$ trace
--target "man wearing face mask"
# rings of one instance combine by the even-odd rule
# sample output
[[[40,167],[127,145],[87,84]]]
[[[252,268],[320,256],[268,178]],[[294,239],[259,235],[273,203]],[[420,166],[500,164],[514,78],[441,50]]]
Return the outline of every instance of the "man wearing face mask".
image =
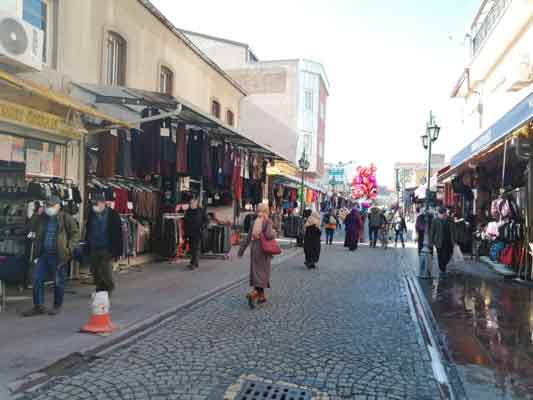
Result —
[[[89,257],[88,258],[96,287],[96,292],[102,291],[106,291],[110,294],[114,290],[115,286],[112,273],[113,261],[121,256],[123,251],[123,246],[121,222],[119,214],[114,210],[106,206],[105,196],[98,194],[92,196],[92,208],[87,222],[86,231],[86,240],[88,244]]]
[[[79,227],[73,217],[61,210],[60,199],[56,196],[51,196],[46,202],[44,214],[32,219],[29,228],[29,237],[34,239],[34,249],[33,253],[36,258],[36,263],[33,276],[33,308],[22,315],[29,317],[46,313],[44,305],[44,282],[51,275],[54,280],[54,306],[47,314],[56,315],[61,311],[64,298],[65,274],[65,266],[72,257],[72,252],[79,240]]]

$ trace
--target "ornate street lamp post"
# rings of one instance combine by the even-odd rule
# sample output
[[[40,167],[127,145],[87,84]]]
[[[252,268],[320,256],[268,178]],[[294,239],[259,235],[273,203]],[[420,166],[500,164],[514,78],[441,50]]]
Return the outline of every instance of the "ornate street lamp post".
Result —
[[[423,247],[420,253],[419,278],[431,278],[432,262],[432,249],[430,243],[430,211],[431,175],[432,144],[438,140],[440,128],[436,123],[432,112],[430,112],[429,121],[427,122],[425,134],[421,137],[423,146],[427,151],[427,183],[425,202],[425,226]]]
[[[302,152],[302,155],[298,162],[299,166],[301,170],[301,196],[300,213],[303,219],[304,213],[305,204],[304,195],[304,190],[305,182],[304,184],[305,172],[308,168],[309,170],[310,163],[306,155],[305,148]]]

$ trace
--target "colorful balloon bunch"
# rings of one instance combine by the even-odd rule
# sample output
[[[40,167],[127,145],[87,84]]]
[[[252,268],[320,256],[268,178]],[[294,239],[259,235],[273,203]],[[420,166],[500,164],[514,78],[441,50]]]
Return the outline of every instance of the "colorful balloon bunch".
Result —
[[[357,173],[353,181],[352,186],[352,199],[360,199],[365,198],[369,200],[374,200],[377,196],[378,190],[376,176],[377,167],[371,163],[369,167],[364,167],[358,166],[356,170]]]

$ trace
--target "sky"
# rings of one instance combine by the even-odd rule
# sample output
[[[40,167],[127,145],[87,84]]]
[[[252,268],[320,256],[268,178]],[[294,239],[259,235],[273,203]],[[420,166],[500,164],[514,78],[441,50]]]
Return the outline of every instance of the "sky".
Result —
[[[441,127],[441,136],[434,149],[437,153],[446,153],[447,160],[465,144],[458,135],[459,118],[449,95],[465,66],[463,38],[481,0],[271,0],[267,2],[244,0],[198,0],[186,2],[171,0],[153,0],[154,4],[179,28],[205,33],[249,44],[260,60],[292,58],[307,58],[323,63],[331,85],[331,91],[327,106],[325,158],[327,162],[355,161],[359,164],[376,163],[379,184],[392,185],[394,161],[425,161],[426,157],[420,141],[430,109],[434,112]]]

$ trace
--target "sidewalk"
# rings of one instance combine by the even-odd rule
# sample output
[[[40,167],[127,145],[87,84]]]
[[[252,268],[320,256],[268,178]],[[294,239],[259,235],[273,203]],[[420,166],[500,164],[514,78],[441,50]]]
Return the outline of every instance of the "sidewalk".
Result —
[[[43,316],[22,319],[19,312],[32,306],[30,301],[19,301],[8,303],[8,310],[0,315],[0,395],[7,384],[25,375],[43,368],[68,355],[111,341],[129,328],[158,314],[185,303],[205,293],[238,280],[249,272],[249,255],[238,260],[235,247],[229,260],[202,260],[198,270],[190,271],[186,268],[186,262],[172,263],[165,262],[148,264],[130,268],[127,272],[116,274],[117,288],[111,300],[111,315],[113,322],[121,327],[119,331],[107,337],[78,333],[80,328],[87,320],[89,316],[90,295],[95,288],[91,285],[81,284],[75,281],[67,285],[67,292],[65,296],[64,311],[57,317]],[[298,253],[298,249],[285,249],[283,254],[275,259],[273,265]],[[47,305],[53,300],[53,292],[49,289],[46,294]],[[31,292],[23,294],[31,297]]]
[[[420,281],[435,318],[445,339],[450,353],[455,362],[468,397],[472,399],[533,399],[533,289],[518,284],[499,275],[483,263],[469,260],[465,260],[462,264],[449,266],[448,278]],[[417,254],[412,252],[409,257],[413,266],[418,266]],[[434,264],[433,273],[438,275],[438,267]]]

